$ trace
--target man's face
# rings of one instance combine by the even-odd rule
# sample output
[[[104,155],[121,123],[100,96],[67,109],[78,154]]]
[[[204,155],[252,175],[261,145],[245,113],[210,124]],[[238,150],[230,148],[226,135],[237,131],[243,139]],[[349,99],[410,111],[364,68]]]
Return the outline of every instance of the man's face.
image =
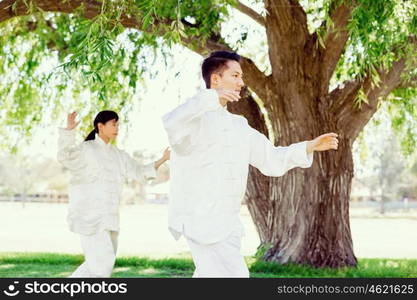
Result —
[[[99,123],[99,130],[102,135],[106,137],[110,140],[115,140],[118,134],[119,124],[119,122],[114,119],[106,122],[105,124]]]
[[[244,85],[243,78],[242,80],[243,73],[240,64],[233,60],[227,62],[226,67],[221,72],[217,73],[213,73],[211,77],[211,88],[217,88],[231,90],[235,91],[240,92]]]

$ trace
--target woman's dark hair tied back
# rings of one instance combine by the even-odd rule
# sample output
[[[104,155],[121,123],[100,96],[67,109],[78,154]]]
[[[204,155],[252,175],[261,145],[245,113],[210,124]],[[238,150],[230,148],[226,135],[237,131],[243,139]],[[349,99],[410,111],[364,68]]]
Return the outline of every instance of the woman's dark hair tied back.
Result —
[[[98,134],[99,132],[98,127],[98,123],[100,123],[104,124],[110,120],[114,120],[118,121],[119,118],[117,113],[113,111],[107,110],[103,110],[105,111],[100,111],[96,116],[93,123],[94,127],[94,128],[88,135],[85,139],[85,141],[91,140],[95,140],[95,136],[96,132]]]

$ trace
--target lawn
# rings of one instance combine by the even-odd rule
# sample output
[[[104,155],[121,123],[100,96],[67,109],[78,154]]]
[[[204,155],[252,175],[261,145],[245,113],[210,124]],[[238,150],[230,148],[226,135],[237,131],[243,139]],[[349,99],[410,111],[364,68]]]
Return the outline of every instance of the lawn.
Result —
[[[252,257],[247,257],[246,260],[250,269],[251,277],[280,277],[284,278],[305,277],[343,277],[356,278],[391,277],[417,277],[417,259],[359,259],[358,267],[352,268],[330,269],[320,269],[297,265],[281,265],[259,261],[257,261]],[[0,253],[0,277],[67,277],[83,260],[83,255],[56,254],[54,253]],[[143,257],[118,257],[113,273],[113,277],[125,278],[130,277],[191,277],[193,272],[194,266],[191,258],[176,258],[154,259]]]

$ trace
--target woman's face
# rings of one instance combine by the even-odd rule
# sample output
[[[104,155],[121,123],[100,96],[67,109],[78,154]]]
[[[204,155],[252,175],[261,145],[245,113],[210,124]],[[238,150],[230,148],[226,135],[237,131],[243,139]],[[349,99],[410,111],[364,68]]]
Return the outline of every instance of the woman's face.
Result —
[[[115,140],[118,134],[119,124],[119,122],[114,119],[108,121],[104,124],[100,123],[98,124],[98,128],[101,135],[102,135],[110,140]]]

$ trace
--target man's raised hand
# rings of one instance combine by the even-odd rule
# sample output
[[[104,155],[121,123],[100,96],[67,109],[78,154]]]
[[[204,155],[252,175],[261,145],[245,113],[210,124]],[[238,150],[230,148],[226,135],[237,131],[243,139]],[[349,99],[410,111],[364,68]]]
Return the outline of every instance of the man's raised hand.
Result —
[[[228,103],[226,102],[235,102],[240,100],[240,93],[236,91],[231,90],[219,89],[215,89],[217,92],[219,96],[219,101],[222,106],[224,106]]]

